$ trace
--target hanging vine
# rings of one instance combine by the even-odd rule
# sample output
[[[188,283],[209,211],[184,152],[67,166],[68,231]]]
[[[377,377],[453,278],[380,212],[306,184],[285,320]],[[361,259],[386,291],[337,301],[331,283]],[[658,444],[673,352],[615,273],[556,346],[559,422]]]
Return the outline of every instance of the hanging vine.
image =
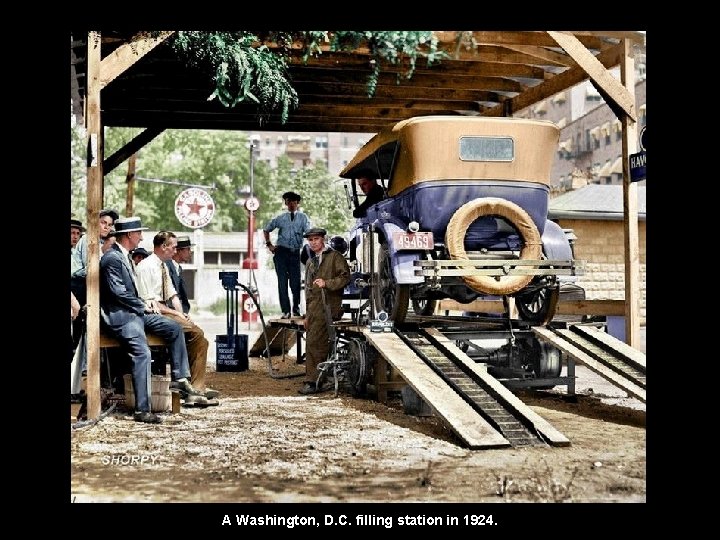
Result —
[[[282,123],[286,122],[291,110],[298,106],[298,95],[292,85],[288,67],[293,49],[300,49],[304,61],[321,54],[324,48],[333,51],[351,51],[363,46],[369,49],[371,72],[367,79],[367,97],[374,97],[382,68],[389,64],[403,67],[397,74],[397,83],[412,77],[419,59],[424,58],[428,65],[447,57],[446,53],[438,49],[438,40],[431,31],[272,31],[260,33],[244,31],[230,32],[178,31],[170,41],[173,48],[191,65],[210,72],[216,88],[207,100],[216,99],[226,107],[235,107],[238,103],[249,102],[257,104],[259,120],[261,124],[278,111]]]

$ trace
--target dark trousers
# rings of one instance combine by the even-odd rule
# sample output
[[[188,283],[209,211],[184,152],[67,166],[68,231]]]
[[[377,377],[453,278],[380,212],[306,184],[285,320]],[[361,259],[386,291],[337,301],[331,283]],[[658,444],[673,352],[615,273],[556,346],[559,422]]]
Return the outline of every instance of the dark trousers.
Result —
[[[292,293],[292,312],[299,312],[301,284],[300,261],[300,254],[299,250],[291,249],[280,246],[276,246],[274,257],[274,261],[278,282],[278,288],[280,305],[282,313],[291,313],[290,301],[288,293],[288,284]]]

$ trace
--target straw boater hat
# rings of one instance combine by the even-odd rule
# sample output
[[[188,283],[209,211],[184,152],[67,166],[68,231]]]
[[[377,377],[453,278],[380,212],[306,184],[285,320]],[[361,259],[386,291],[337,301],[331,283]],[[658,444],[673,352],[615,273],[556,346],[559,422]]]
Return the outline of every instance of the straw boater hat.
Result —
[[[136,231],[141,231],[148,230],[148,227],[142,227],[140,218],[134,217],[124,217],[116,220],[114,224],[115,234],[126,233]]]
[[[188,236],[178,236],[177,239],[177,246],[176,246],[178,249],[191,247],[192,246],[196,244],[193,244]]]

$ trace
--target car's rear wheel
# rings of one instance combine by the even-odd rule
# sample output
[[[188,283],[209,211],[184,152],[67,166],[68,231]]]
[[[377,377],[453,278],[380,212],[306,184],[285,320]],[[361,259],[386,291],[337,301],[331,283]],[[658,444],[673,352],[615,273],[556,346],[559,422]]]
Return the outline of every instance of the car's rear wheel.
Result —
[[[384,311],[388,314],[389,319],[397,323],[401,323],[405,320],[408,308],[410,292],[410,286],[405,284],[397,284],[392,271],[391,260],[387,244],[381,244],[379,252],[378,270],[376,283],[373,288],[373,297],[375,312]]]
[[[556,310],[559,297],[559,287],[554,286],[541,288],[526,294],[516,295],[515,302],[520,318],[525,321],[538,324],[546,324],[552,320]]]

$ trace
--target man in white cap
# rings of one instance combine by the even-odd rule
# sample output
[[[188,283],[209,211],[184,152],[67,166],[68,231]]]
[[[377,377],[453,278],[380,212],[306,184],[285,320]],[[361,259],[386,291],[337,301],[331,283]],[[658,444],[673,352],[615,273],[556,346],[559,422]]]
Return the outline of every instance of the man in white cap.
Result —
[[[343,255],[339,252],[325,246],[326,230],[321,228],[311,228],[304,234],[314,255],[307,261],[305,279],[306,311],[304,322],[306,337],[306,373],[305,382],[299,393],[304,394],[312,394],[322,391],[316,384],[319,375],[318,364],[326,360],[330,349],[327,310],[334,321],[342,316],[342,296],[344,288],[350,280],[350,269]]]

